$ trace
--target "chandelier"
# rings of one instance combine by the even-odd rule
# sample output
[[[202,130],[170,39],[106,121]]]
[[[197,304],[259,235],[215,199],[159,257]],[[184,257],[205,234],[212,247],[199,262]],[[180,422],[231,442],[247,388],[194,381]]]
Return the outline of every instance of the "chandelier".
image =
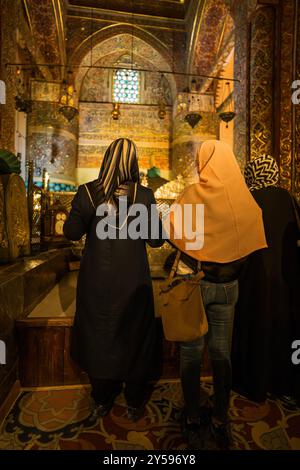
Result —
[[[219,117],[222,121],[226,123],[226,128],[228,128],[228,123],[232,121],[235,118],[236,114],[233,110],[233,106],[232,93],[230,89],[230,82],[226,82],[227,92],[228,106],[229,110],[225,111],[219,113]],[[224,103],[224,99],[223,97],[222,103]]]
[[[185,116],[184,120],[193,128],[202,120],[202,116],[198,113],[194,112],[193,113],[189,113]]]
[[[199,98],[197,95],[197,93],[195,85],[195,80],[192,80],[191,88],[188,100],[188,112],[185,117],[184,120],[186,122],[193,128],[202,120],[202,117],[199,111],[200,111],[200,107]]]
[[[67,80],[63,80],[62,85],[62,91],[60,101],[61,106],[59,110],[59,111],[70,123],[74,118],[79,113],[77,108],[74,105],[74,95],[75,91],[73,85],[69,84]],[[71,73],[70,71],[69,74]]]

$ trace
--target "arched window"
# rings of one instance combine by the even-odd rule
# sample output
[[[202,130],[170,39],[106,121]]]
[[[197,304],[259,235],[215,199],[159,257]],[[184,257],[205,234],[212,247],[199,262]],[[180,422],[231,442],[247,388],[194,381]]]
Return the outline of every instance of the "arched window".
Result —
[[[140,75],[138,71],[127,69],[117,69],[114,74],[113,81],[113,101],[123,103],[140,103]]]

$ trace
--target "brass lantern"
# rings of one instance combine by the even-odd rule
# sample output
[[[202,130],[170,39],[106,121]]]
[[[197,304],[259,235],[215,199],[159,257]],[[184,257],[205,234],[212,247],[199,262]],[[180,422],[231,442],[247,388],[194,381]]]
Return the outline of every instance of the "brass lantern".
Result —
[[[120,103],[113,103],[113,110],[111,114],[111,116],[113,120],[118,120],[120,115]]]
[[[73,96],[75,91],[73,86],[69,84],[68,84],[67,80],[64,80],[62,84],[63,85],[62,94],[60,100],[61,107],[60,107],[59,111],[69,122],[73,120],[75,116],[79,114],[78,109],[74,107],[74,101]]]
[[[162,101],[159,105],[158,115],[159,119],[163,120],[166,116],[166,108],[164,103]]]

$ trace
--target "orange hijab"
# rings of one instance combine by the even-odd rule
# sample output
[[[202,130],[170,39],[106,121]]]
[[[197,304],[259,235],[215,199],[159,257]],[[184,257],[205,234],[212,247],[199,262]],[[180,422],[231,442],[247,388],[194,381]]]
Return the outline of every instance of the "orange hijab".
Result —
[[[225,263],[240,259],[257,250],[267,247],[261,210],[255,201],[247,187],[232,150],[227,144],[219,141],[211,140],[202,143],[199,147],[197,153],[197,159],[199,178],[199,182],[187,187],[172,206],[170,214],[164,225],[170,240],[177,248],[198,260],[212,262]],[[184,229],[184,217],[180,220],[174,216],[173,208],[177,205],[181,206],[180,210],[185,211],[184,204],[192,204],[192,226],[195,233],[192,239],[185,238]],[[195,221],[195,204],[204,204],[204,227],[199,228]],[[186,245],[198,239],[204,241],[202,248],[189,250]]]

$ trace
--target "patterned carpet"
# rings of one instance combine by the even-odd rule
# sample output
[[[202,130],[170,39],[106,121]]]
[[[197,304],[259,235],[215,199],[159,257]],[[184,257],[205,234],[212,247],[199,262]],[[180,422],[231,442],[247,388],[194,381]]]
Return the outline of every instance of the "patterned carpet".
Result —
[[[119,396],[109,415],[95,423],[91,422],[89,388],[74,388],[44,391],[22,392],[7,416],[2,426],[0,436],[0,449],[31,450],[81,450],[105,449],[124,450],[185,449],[186,445],[181,435],[179,423],[182,406],[182,397],[180,384],[175,381],[157,385],[148,404],[145,416],[136,423],[129,422],[126,418],[126,409],[123,395]],[[276,400],[270,400],[261,405],[255,404],[234,393],[231,398],[231,416],[234,441],[236,449],[271,450],[300,450],[300,411],[290,411],[284,408]],[[212,392],[211,384],[203,384],[204,395],[209,396]],[[213,448],[213,442],[207,442],[207,448]]]

